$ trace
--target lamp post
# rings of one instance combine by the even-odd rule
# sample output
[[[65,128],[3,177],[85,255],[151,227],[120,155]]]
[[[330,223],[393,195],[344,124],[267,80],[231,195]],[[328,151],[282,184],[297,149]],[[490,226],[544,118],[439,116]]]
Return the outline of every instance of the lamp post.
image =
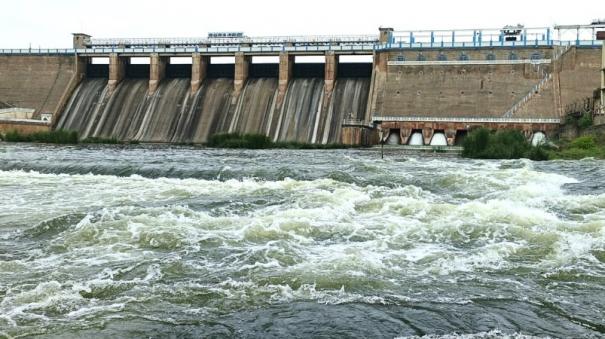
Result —
[[[602,54],[601,77],[600,100],[599,114],[605,114],[605,31],[600,31],[596,33],[597,40],[603,41],[602,48]]]
[[[384,144],[384,140],[383,136],[384,132],[381,126],[379,126],[378,129],[379,136],[381,147],[381,159],[384,159],[384,154],[383,150]]]

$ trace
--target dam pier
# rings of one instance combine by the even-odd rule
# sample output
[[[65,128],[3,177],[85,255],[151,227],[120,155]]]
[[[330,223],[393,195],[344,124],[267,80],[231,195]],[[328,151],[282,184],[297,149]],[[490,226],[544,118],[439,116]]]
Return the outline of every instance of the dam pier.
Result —
[[[600,39],[605,23],[537,28],[512,26],[496,29],[409,31],[380,28],[378,34],[347,36],[295,36],[249,37],[241,33],[211,33],[202,38],[97,39],[82,33],[73,34],[73,49],[0,49],[0,133],[14,129],[24,132],[53,129],[77,130],[82,138],[94,137],[164,143],[204,143],[210,135],[218,133],[262,133],[277,141],[370,145],[378,143],[445,146],[459,144],[470,128],[481,126],[492,129],[513,128],[522,130],[528,139],[556,135],[570,105],[589,98],[595,99],[594,115],[603,116],[603,45]]]

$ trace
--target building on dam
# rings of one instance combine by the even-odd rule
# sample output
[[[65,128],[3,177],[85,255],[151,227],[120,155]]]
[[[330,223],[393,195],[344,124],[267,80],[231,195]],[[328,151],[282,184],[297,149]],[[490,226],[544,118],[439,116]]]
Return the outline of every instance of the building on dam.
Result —
[[[82,138],[97,137],[146,142],[204,143],[211,134],[231,132],[266,134],[274,140],[320,143],[375,144],[381,140],[393,144],[456,145],[472,127],[519,128],[530,138],[535,134],[556,135],[569,107],[591,97],[596,118],[602,117],[605,86],[603,39],[605,23],[595,22],[591,24],[532,28],[517,25],[496,29],[401,31],[380,27],[378,34],[358,36],[295,36],[249,37],[240,32],[217,32],[201,38],[98,39],[81,33],[73,34],[73,49],[0,49],[0,132],[15,129],[25,132],[44,130],[51,128],[77,130]],[[299,61],[309,56],[319,56],[323,62],[307,63]],[[344,62],[350,56],[367,56],[356,62]]]

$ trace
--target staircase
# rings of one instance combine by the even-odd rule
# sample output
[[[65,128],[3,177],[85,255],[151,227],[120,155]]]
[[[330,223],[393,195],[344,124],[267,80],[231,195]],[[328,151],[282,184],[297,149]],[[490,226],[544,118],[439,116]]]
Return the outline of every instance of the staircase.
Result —
[[[504,118],[511,118],[517,112],[522,108],[532,99],[534,95],[538,94],[548,83],[553,77],[552,73],[549,73],[537,84],[522,98],[518,101],[510,108],[503,115]],[[569,50],[570,52],[572,45],[568,45],[560,46],[561,48],[555,50],[551,62],[554,66]],[[560,107],[560,91],[556,82],[555,85],[555,107]],[[558,72],[558,69],[553,69],[552,72]]]
[[[525,106],[526,103],[528,102],[545,87],[552,78],[552,74],[548,73],[543,79],[541,79],[539,83],[532,87],[532,89],[522,98],[518,101],[507,111],[503,115],[504,118],[512,118],[515,113]]]
[[[562,56],[568,52],[571,49],[572,45],[570,44],[562,46],[559,47],[563,47],[555,51],[555,53],[553,57],[553,61],[556,61],[562,58]]]

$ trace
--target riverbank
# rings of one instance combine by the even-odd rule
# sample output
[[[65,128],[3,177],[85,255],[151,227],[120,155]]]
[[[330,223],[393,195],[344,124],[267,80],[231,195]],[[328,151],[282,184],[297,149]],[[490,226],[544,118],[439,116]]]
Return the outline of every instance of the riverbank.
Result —
[[[207,143],[203,144],[181,143],[173,144],[178,145],[198,146],[212,148],[241,149],[338,149],[357,148],[361,146],[348,145],[331,143],[332,144],[317,144],[292,141],[283,142],[275,142],[265,135],[255,134],[242,134],[235,133],[231,134],[217,134],[210,137]],[[0,140],[10,142],[19,142],[61,144],[71,145],[78,144],[106,144],[111,145],[124,144],[139,144],[139,141],[122,141],[115,138],[108,138],[92,137],[80,139],[76,131],[59,130],[35,132],[28,134],[23,134],[15,130],[13,130],[4,134],[0,134]]]
[[[605,159],[605,136],[601,135],[586,135],[570,140],[545,140],[534,145],[527,141],[524,135],[519,130],[501,130],[493,132],[483,128],[471,131],[463,143],[463,150],[461,154],[463,157],[479,159],[516,159],[525,158],[538,161],[562,159],[567,160],[576,160],[587,158]]]
[[[563,159],[574,160],[586,158],[605,159],[605,134],[601,132],[601,133],[596,132],[594,133],[586,133],[583,135],[570,140],[563,139],[557,141],[556,148],[552,148],[548,150],[550,159]],[[595,129],[595,131],[602,131],[599,129]]]

